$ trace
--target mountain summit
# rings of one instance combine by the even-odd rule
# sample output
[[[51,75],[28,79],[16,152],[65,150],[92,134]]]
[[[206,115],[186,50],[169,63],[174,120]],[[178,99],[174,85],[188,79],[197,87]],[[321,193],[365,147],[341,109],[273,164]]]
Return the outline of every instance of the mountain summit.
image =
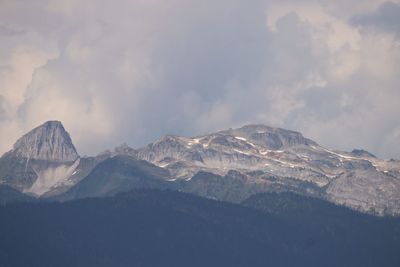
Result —
[[[137,150],[136,154],[138,159],[146,160],[158,166],[169,170],[174,179],[188,181],[187,191],[196,193],[208,197],[222,200],[238,202],[255,193],[269,191],[295,191],[299,193],[318,197],[365,212],[377,214],[400,214],[400,165],[397,161],[390,162],[375,157],[370,153],[360,149],[350,152],[330,150],[307,138],[298,132],[261,125],[247,125],[240,128],[226,130],[195,137],[165,136],[143,148]]]
[[[22,158],[60,162],[73,162],[79,157],[77,152],[68,133],[64,128],[60,121],[48,121],[32,130],[20,138],[14,145],[12,153],[18,157]]]
[[[73,144],[70,136],[60,121],[48,121],[32,130],[20,138],[14,145],[12,150],[4,154],[0,159],[0,184],[5,184],[23,192],[39,196],[55,188],[59,188],[71,184],[71,176],[76,170],[80,162],[79,156]]]
[[[250,125],[246,125],[240,128],[236,129],[231,129],[219,132],[225,135],[230,135],[240,137],[250,141],[254,144],[265,148],[274,150],[288,148],[293,146],[302,145],[318,145],[313,141],[306,138],[300,133],[295,131],[288,130],[280,128],[274,128],[269,126],[263,125]]]

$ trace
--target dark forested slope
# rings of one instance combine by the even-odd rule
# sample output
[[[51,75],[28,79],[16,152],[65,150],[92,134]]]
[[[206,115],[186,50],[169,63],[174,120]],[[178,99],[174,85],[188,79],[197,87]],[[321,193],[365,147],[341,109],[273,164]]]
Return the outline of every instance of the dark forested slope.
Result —
[[[285,213],[260,211],[250,207],[210,200],[179,192],[151,190],[138,190],[106,198],[93,198],[61,203],[15,203],[0,207],[0,266],[147,266],[322,266],[400,266],[400,222],[392,218],[379,218],[360,214],[352,211],[334,212],[332,216],[319,216],[311,212],[302,212],[307,220],[296,215],[290,216]],[[328,209],[344,209],[341,207],[329,206]]]

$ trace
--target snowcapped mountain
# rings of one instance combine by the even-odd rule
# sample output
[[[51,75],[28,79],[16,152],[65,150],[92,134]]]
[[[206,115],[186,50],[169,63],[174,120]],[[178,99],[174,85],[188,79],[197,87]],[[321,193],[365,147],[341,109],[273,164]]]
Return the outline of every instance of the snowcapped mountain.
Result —
[[[145,180],[137,180],[141,177],[154,177],[154,171],[165,174],[156,176],[165,182],[152,182],[152,187],[160,186],[193,193],[203,196],[233,202],[240,202],[255,193],[275,191],[292,191],[325,199],[334,203],[347,206],[360,211],[377,214],[400,214],[400,161],[379,159],[367,151],[357,149],[350,152],[335,151],[323,147],[298,132],[261,125],[249,125],[236,129],[231,129],[196,137],[166,136],[140,149],[133,149],[125,144],[95,157],[79,158],[68,134],[59,122],[48,122],[33,130],[17,141],[13,149],[0,159],[0,183],[6,184],[26,193],[31,193],[37,196],[48,197],[66,193],[69,197],[76,195],[68,192],[80,192],[79,197],[87,195],[109,195],[128,188],[149,185]],[[143,168],[139,166],[144,161],[157,166]],[[103,164],[98,164],[111,158],[116,159]],[[118,156],[129,156],[133,161]],[[160,167],[166,172],[159,172]]]
[[[400,162],[392,160],[388,161],[382,160],[363,150],[355,150],[350,153],[329,150],[306,138],[297,132],[260,125],[248,125],[238,129],[232,129],[198,137],[190,138],[175,136],[167,136],[141,149],[137,150],[136,154],[137,158],[149,161],[156,165],[168,169],[174,178],[189,180],[200,171],[226,176],[232,169],[244,175],[247,184],[256,185],[264,190],[276,187],[284,188],[295,183],[297,188],[303,188],[300,193],[319,195],[337,204],[345,205],[361,211],[382,214],[400,214]]]

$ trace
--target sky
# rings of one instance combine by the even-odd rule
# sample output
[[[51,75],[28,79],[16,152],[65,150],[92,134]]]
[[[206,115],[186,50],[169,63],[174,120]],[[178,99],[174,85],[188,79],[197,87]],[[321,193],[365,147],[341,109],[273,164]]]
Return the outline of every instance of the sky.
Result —
[[[361,0],[216,0],[168,0],[117,0],[113,1],[91,0],[0,0],[0,154],[8,151],[21,135],[48,120],[61,120],[68,131],[81,155],[93,155],[127,142],[131,147],[140,147],[166,134],[193,136],[224,129],[255,123],[296,130],[326,147],[350,151],[354,148],[363,148],[383,158],[400,158],[400,1]]]

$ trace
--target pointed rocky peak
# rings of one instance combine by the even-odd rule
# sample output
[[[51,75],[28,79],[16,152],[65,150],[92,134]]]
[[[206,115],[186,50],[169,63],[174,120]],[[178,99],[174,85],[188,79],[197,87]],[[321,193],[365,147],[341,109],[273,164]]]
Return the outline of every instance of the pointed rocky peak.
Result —
[[[186,148],[185,143],[183,140],[185,138],[173,135],[167,135],[162,137],[153,143],[149,144],[148,146],[152,148],[163,149],[167,149],[171,148],[178,149],[184,149]]]
[[[134,152],[134,149],[127,144],[125,143],[124,143],[120,145],[116,147],[115,147],[114,151],[117,153],[124,154],[128,154]]]
[[[60,162],[71,162],[76,160],[79,156],[68,133],[64,128],[61,122],[57,121],[48,121],[32,130],[23,136],[15,143],[12,152],[16,157],[24,158]]]
[[[110,154],[115,155],[124,155],[134,157],[136,157],[137,153],[137,151],[125,143],[121,144],[121,145],[114,148],[114,152]]]

